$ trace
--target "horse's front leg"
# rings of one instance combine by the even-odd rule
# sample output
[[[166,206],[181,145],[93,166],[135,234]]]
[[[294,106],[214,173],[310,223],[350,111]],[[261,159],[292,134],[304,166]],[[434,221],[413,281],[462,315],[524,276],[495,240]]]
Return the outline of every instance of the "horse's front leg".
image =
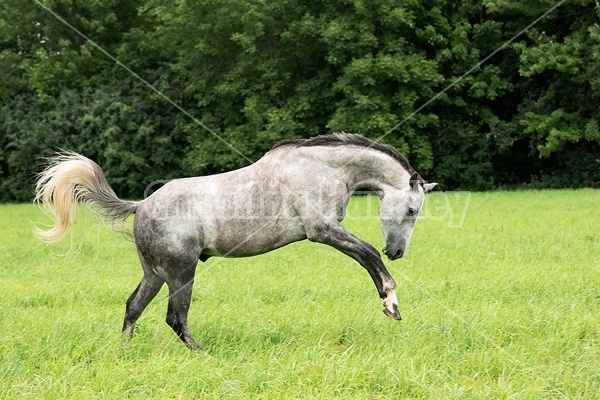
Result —
[[[355,236],[347,230],[337,221],[329,222],[321,221],[314,224],[310,224],[305,223],[305,228],[308,240],[329,245],[343,253],[354,259],[368,271],[376,286],[380,297],[385,301],[383,303],[384,307],[383,312],[389,317],[398,320],[402,320],[398,308],[398,303],[395,290],[396,284],[384,265],[379,253],[374,247]]]

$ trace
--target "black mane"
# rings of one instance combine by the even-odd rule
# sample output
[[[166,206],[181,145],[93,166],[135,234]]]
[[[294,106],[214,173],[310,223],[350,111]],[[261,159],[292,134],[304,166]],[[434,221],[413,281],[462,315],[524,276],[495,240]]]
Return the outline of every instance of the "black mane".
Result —
[[[412,174],[417,173],[410,164],[407,158],[391,145],[379,143],[366,138],[363,135],[343,133],[330,134],[318,136],[306,139],[298,139],[284,140],[277,143],[272,147],[274,148],[290,146],[297,147],[328,146],[357,146],[372,149],[383,153],[391,157],[400,163],[405,170]]]

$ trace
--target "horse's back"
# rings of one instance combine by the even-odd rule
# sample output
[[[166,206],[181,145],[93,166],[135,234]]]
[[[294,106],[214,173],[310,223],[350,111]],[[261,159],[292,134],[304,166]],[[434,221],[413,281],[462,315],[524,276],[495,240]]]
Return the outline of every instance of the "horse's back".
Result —
[[[294,194],[282,185],[280,175],[281,169],[271,169],[275,166],[263,162],[238,170],[227,173],[196,178],[176,179],[166,184],[156,192],[139,204],[134,223],[134,234],[136,242],[146,247],[148,243],[159,241],[165,238],[171,248],[181,251],[214,256],[237,257],[257,255],[305,238],[303,227],[292,203]]]

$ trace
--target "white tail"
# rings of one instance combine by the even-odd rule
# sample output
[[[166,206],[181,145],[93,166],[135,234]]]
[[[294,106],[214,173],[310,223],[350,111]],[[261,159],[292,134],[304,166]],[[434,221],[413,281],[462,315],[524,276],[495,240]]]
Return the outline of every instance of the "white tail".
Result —
[[[84,201],[89,204],[97,204],[104,209],[102,216],[111,221],[121,220],[134,213],[138,203],[122,201],[118,198],[109,184],[101,168],[93,161],[79,154],[72,152],[66,152],[52,158],[48,167],[40,173],[36,185],[34,202],[40,203],[44,210],[53,220],[53,226],[49,229],[36,229],[37,237],[46,242],[57,242],[67,234],[71,225],[77,201]]]

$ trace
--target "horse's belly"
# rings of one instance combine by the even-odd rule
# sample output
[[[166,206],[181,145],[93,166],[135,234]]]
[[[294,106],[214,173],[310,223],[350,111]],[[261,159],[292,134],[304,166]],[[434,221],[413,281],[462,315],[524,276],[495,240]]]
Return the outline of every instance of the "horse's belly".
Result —
[[[247,257],[265,253],[286,245],[293,242],[306,239],[306,235],[303,227],[299,221],[272,221],[259,219],[250,221],[248,220],[234,220],[232,219],[223,224],[216,229],[213,235],[205,231],[204,236],[206,240],[204,247],[203,253],[207,255],[235,258],[236,257]]]

